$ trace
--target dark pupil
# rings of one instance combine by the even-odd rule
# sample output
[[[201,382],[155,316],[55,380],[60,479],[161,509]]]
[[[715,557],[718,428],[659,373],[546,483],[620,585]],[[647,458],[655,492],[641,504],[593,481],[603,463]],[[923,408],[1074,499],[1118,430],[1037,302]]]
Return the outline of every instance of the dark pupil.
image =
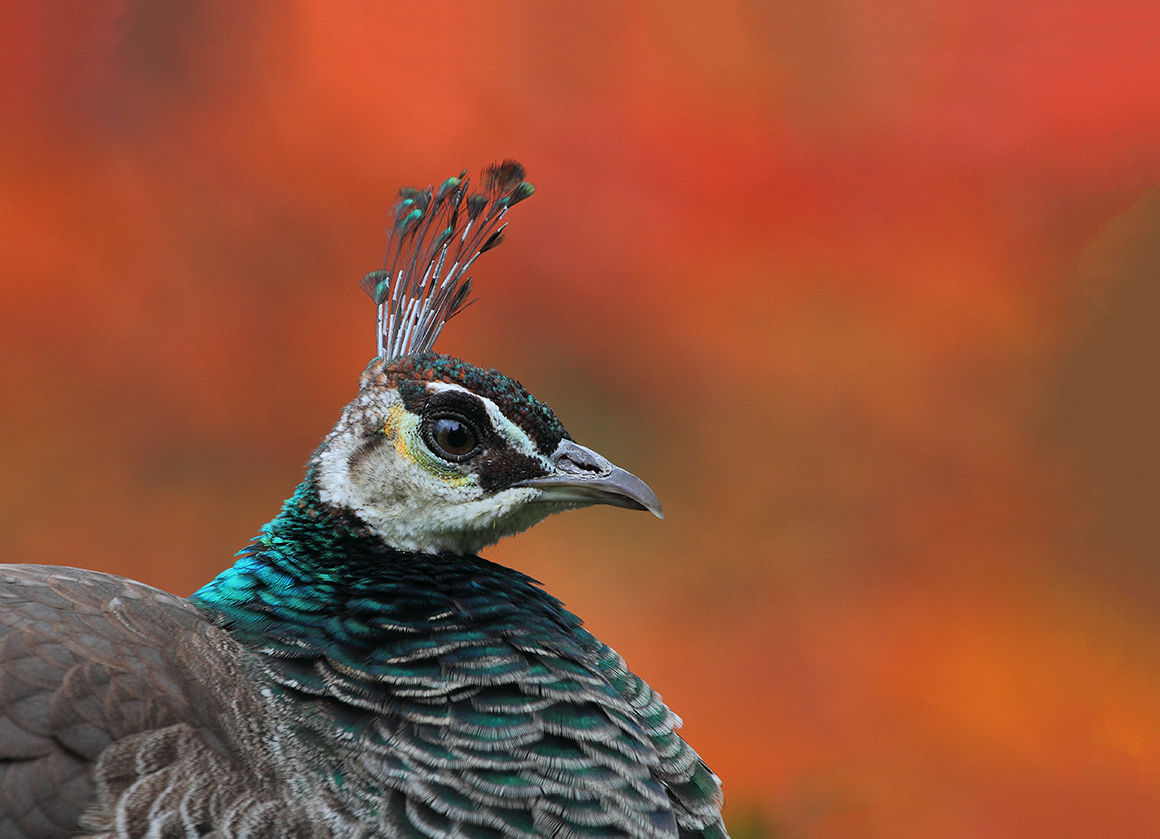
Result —
[[[469,452],[475,445],[475,435],[468,426],[458,420],[447,418],[441,418],[436,421],[434,428],[434,437],[439,446],[450,454],[460,455]]]

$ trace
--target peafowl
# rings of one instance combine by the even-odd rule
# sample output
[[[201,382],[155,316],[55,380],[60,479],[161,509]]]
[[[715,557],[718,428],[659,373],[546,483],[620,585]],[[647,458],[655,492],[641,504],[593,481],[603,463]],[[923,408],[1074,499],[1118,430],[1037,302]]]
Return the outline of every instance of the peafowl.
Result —
[[[674,730],[681,724],[656,693],[533,579],[479,557],[480,549],[560,511],[604,503],[662,515],[658,500],[643,482],[572,439],[550,409],[508,376],[430,350],[445,322],[467,304],[474,259],[500,242],[508,209],[534,192],[519,164],[507,160],[486,170],[477,189],[464,174],[423,190],[403,189],[394,213],[384,270],[368,273],[362,284],[378,306],[378,354],[361,375],[359,391],[310,460],[304,481],[229,568],[187,600],[111,574],[51,566],[0,565],[0,839],[253,837],[428,839],[726,838],[719,781]]]

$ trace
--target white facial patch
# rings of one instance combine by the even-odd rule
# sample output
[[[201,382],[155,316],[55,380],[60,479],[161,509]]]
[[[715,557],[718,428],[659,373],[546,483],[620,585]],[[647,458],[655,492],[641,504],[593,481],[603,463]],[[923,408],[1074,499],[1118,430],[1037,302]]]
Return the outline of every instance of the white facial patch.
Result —
[[[420,432],[421,418],[404,407],[400,394],[394,390],[362,395],[345,409],[342,419],[327,438],[314,461],[321,501],[351,510],[391,547],[413,552],[473,554],[504,537],[524,530],[558,510],[554,505],[535,503],[542,491],[531,487],[516,487],[485,495],[469,462],[453,463],[442,460],[428,450]],[[434,392],[449,389],[463,390],[483,403],[496,433],[519,451],[545,461],[525,432],[505,417],[494,403],[455,385],[435,382],[427,387]]]

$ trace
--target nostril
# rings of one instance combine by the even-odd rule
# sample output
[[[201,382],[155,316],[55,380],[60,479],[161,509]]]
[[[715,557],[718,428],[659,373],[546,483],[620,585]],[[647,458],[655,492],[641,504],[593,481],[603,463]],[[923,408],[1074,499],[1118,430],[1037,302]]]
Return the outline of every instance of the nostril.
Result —
[[[601,471],[599,467],[595,462],[583,460],[572,456],[567,456],[560,465],[569,471],[586,471],[596,473]]]
[[[567,440],[563,440],[559,445],[553,459],[558,471],[570,474],[588,473],[595,475],[608,475],[611,471],[613,464],[591,450]]]

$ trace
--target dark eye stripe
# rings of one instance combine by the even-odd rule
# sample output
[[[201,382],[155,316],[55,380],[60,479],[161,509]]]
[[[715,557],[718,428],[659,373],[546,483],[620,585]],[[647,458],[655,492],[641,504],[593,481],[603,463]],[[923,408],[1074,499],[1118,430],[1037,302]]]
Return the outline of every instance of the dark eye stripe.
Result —
[[[492,493],[500,491],[522,481],[547,474],[543,462],[506,447],[488,458],[476,469],[480,487],[486,492]]]
[[[493,426],[492,417],[483,399],[474,394],[458,390],[443,390],[428,396],[423,406],[424,437],[428,447],[437,455],[452,462],[470,461],[470,470],[476,474],[480,487],[486,492],[497,492],[529,478],[541,476],[547,472],[540,459],[518,450],[508,438]],[[477,435],[476,446],[463,456],[448,454],[435,438],[440,422],[450,420],[473,425]]]
[[[422,405],[421,414],[425,420],[433,419],[445,413],[453,415],[473,426],[481,442],[498,445],[500,441],[505,443],[514,442],[507,439],[508,430],[497,427],[484,399],[474,394],[458,390],[443,390],[429,396]]]
[[[428,383],[438,381],[459,385],[492,401],[503,415],[523,430],[540,453],[549,457],[563,438],[571,439],[550,408],[532,396],[516,381],[495,370],[476,367],[454,358],[433,353],[423,353],[383,363],[385,385],[398,388],[408,410],[418,414],[431,396],[426,389]],[[436,396],[442,396],[459,391],[445,391]]]

